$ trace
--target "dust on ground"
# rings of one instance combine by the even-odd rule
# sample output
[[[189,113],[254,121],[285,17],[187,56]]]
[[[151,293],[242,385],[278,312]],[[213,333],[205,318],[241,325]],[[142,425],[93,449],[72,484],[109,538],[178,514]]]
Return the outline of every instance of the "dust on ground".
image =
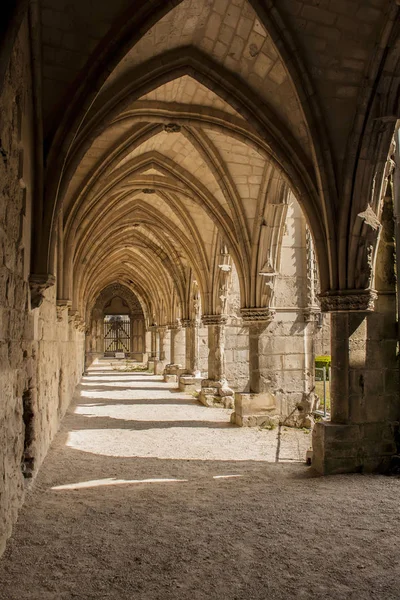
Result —
[[[181,393],[155,376],[144,373],[117,371],[103,361],[83,379],[76,400],[66,417],[31,490],[0,565],[0,600],[205,600],[330,599],[341,600],[400,600],[399,532],[400,479],[376,476],[351,475],[316,478],[303,462],[311,437],[303,431],[280,427],[270,431],[237,427],[229,423],[230,410],[205,408],[190,395]]]

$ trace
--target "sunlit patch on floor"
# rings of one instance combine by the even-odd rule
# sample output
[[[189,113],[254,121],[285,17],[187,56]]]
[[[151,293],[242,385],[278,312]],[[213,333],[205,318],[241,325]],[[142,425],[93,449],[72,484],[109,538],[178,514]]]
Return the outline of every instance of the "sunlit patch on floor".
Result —
[[[105,479],[95,480],[75,483],[56,486],[50,488],[54,491],[74,490],[92,488],[98,487],[122,485],[133,484],[176,483],[187,482],[187,479],[153,479],[133,480],[129,480],[110,478]]]

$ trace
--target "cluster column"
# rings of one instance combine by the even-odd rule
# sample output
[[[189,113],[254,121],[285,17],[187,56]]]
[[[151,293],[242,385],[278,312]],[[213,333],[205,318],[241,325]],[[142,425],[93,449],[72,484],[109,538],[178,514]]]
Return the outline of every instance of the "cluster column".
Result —
[[[203,323],[208,326],[208,347],[209,351],[208,358],[208,378],[203,380],[199,399],[205,406],[223,406],[229,408],[233,408],[233,392],[229,387],[226,379],[225,368],[225,328],[227,321],[227,315],[204,315],[202,319]]]

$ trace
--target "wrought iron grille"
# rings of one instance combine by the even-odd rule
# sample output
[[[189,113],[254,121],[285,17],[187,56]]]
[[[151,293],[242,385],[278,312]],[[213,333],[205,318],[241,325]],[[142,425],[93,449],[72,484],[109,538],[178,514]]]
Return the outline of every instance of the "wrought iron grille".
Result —
[[[130,352],[130,340],[131,334],[130,317],[127,315],[106,315],[104,319],[104,347],[105,353],[112,352]]]

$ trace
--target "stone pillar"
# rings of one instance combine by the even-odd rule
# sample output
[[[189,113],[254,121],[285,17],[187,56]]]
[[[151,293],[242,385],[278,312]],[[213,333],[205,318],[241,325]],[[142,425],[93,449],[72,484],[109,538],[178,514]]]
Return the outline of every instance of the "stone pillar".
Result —
[[[182,321],[182,325],[185,329],[185,372],[179,377],[179,389],[182,391],[198,391],[201,387],[201,378],[198,369],[198,358],[197,353],[198,345],[197,324],[195,320],[186,319]]]
[[[205,406],[223,406],[227,408],[233,408],[233,392],[228,386],[225,373],[225,327],[227,320],[226,315],[204,315],[202,319],[204,324],[208,326],[208,346],[209,350],[208,359],[208,378],[202,381],[202,387],[199,399]]]
[[[150,357],[148,361],[148,369],[154,372],[155,372],[155,364],[157,360],[157,329],[154,325],[149,328],[151,338],[150,341]]]
[[[166,365],[164,372],[164,381],[169,382],[177,382],[179,376],[183,370],[183,366],[185,363],[185,329],[178,324],[169,324],[170,344],[170,363]]]
[[[162,326],[157,328],[157,334],[156,338],[157,344],[157,356],[154,367],[154,373],[158,375],[163,374],[165,366],[168,361],[167,355],[168,351],[168,340],[167,331],[168,331],[166,326]]]
[[[143,361],[147,363],[151,356],[151,331],[149,330],[145,330],[144,335],[144,354]]]
[[[235,411],[232,415],[231,422],[241,426],[256,426],[279,421],[279,413],[274,388],[275,378],[274,369],[275,365],[270,362],[261,363],[262,358],[266,359],[264,348],[268,325],[272,322],[274,314],[270,309],[252,309],[242,310],[243,325],[248,327],[249,343],[249,392],[235,393]]]
[[[92,313],[92,317],[89,331],[87,332],[86,339],[85,366],[86,368],[92,364],[95,360],[104,356],[104,322],[102,310],[94,309]],[[57,303],[57,310],[65,309],[69,306],[62,301]]]
[[[351,290],[327,295],[321,299],[323,308],[332,312],[331,333],[332,358],[331,377],[331,421],[317,423],[313,432],[313,455],[312,466],[319,472],[324,474],[363,471],[386,471],[391,461],[391,457],[396,453],[396,438],[400,413],[399,390],[399,377],[397,360],[396,293],[387,291],[378,294],[370,289],[358,292]]]

